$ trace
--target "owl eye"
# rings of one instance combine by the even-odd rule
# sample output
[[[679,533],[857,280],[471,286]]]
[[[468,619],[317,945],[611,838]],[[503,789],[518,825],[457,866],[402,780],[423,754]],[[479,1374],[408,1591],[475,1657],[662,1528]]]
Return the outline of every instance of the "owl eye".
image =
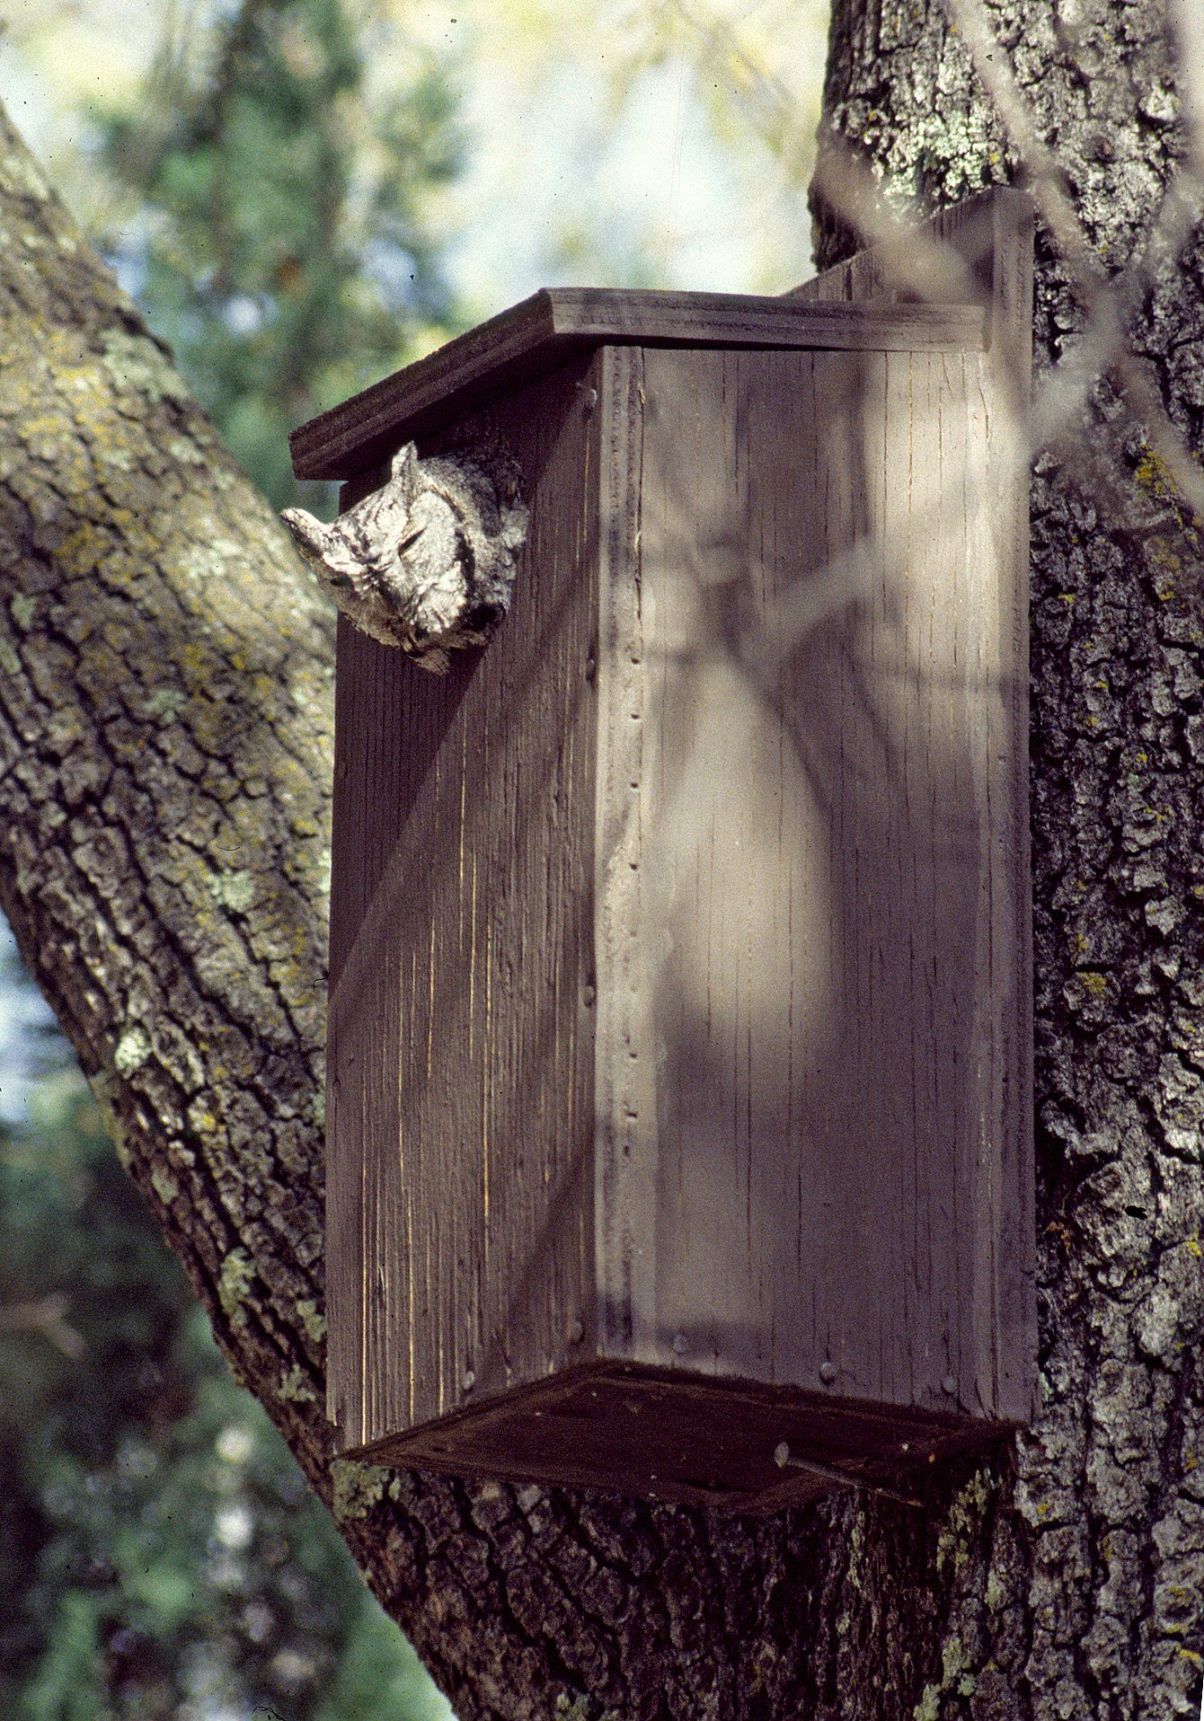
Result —
[[[402,558],[407,550],[415,543],[425,530],[425,526],[419,525],[399,541],[396,552],[398,559]]]

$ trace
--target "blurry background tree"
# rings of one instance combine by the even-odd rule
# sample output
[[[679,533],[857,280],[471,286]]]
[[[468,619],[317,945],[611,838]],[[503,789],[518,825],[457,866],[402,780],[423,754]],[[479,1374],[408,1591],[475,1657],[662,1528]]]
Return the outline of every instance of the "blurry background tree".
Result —
[[[93,239],[133,293],[244,466],[277,508],[295,498],[286,445],[289,428],[548,280],[772,290],[800,276],[826,5],[603,6],[578,19],[540,0],[491,7],[488,36],[418,6],[361,6],[357,0],[258,0],[161,7],[148,36],[145,10],[111,0],[81,11],[52,1],[27,7],[0,60],[8,97]],[[5,939],[0,965],[0,1263],[0,1713],[25,1721],[237,1721],[278,1712],[295,1721],[429,1721],[451,1713],[400,1634],[379,1609],[258,1403],[232,1383],[183,1276],[117,1161],[82,1077]],[[810,65],[812,92],[788,89],[779,67]]]
[[[369,1596],[326,1514],[312,1501],[292,1458],[255,1400],[235,1385],[210,1336],[208,1322],[113,1152],[87,1088],[61,1038],[37,1017],[6,938],[3,959],[7,998],[29,1004],[25,1038],[35,1033],[37,1077],[25,1120],[0,1122],[0,1586],[0,1713],[17,1721],[208,1721],[281,1711],[297,1721],[433,1721],[450,1713],[404,1639]],[[0,1099],[14,1097],[11,1059]]]
[[[370,32],[342,0],[245,0],[200,47],[194,37],[165,39],[151,67],[146,105],[99,113],[98,159],[126,195],[121,225],[99,235],[101,248],[146,309],[233,452],[278,508],[295,498],[286,438],[291,427],[411,357],[416,337],[443,336],[449,322],[449,296],[425,219],[425,203],[457,172],[459,145],[449,78],[431,61],[419,61],[401,85],[369,100],[365,77]]]

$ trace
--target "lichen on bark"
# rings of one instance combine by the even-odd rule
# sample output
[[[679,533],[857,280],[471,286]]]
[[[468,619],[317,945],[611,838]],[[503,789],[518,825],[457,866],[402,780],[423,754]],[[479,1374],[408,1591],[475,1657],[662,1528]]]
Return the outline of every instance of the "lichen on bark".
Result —
[[[1032,810],[1037,1016],[1042,1416],[1020,1440],[997,1506],[970,1536],[962,1570],[971,1579],[942,1622],[942,1645],[962,1644],[976,1689],[957,1698],[947,1677],[932,1673],[923,1699],[936,1715],[1076,1718],[1198,1713],[1204,1660],[1204,1598],[1190,1574],[1204,1569],[1204,1490],[1197,1466],[1204,1426],[1198,1359],[1204,1312],[1198,1217],[1204,1196],[1201,855],[1204,640],[1200,528],[1114,375],[1105,374],[1055,443],[1037,454],[1032,495]],[[1042,141],[1053,150],[1096,265],[1130,319],[1129,340],[1188,449],[1198,451],[1204,397],[1195,356],[1204,330],[1204,237],[1198,225],[1169,247],[1158,238],[1157,211],[1186,150],[1166,9],[1111,0],[995,0],[984,11]],[[884,202],[948,197],[1033,167],[985,93],[941,4],[838,4],[822,146],[834,154],[850,150],[872,166]],[[1091,288],[1043,230],[1039,236],[1035,338],[1039,382],[1083,340]],[[824,259],[848,244],[848,225],[817,204]]]
[[[160,345],[83,243],[7,127],[0,136],[0,479],[1,653],[0,703],[1,893],[24,956],[50,998],[121,1141],[122,1154],[221,1327],[228,1324],[232,1262],[252,1261],[255,1292],[239,1322],[239,1365],[246,1376],[298,1366],[320,1386],[321,1352],[294,1317],[298,1297],[321,1298],[320,1138],[306,1104],[321,1078],[323,928],[320,890],[329,803],[321,760],[330,743],[331,628],[323,606],[301,581],[271,515],[230,462]],[[286,1430],[316,1475],[322,1448],[321,1426],[292,1417]],[[246,883],[215,892],[214,879]]]

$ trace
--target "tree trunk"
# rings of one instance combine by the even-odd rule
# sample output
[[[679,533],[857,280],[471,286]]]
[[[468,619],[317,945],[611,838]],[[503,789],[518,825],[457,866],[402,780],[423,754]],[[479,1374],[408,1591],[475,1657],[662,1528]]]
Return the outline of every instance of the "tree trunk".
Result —
[[[937,1549],[936,1566],[953,1564],[953,1590],[926,1653],[940,1645],[921,1716],[1149,1717],[1200,1713],[1204,1620],[1203,1381],[1199,1362],[1204,1298],[1202,1135],[1204,883],[1201,681],[1204,611],[1199,524],[1158,451],[1156,408],[1143,422],[1113,376],[1097,384],[1058,442],[1037,454],[1032,495],[1032,826],[1034,873],[1041,1414],[988,1503],[974,1488],[948,1519],[961,1544]],[[1198,449],[1204,384],[1199,355],[1204,316],[1201,229],[1169,241],[1156,230],[1160,202],[1191,144],[1181,117],[1167,7],[1114,0],[993,0],[985,17],[1036,135],[1025,143],[1004,95],[990,103],[941,0],[836,0],[820,164],[853,154],[883,179],[883,201],[949,202],[997,179],[1033,180],[1040,209],[1058,189],[1041,171],[1039,145],[1051,151],[1085,236],[1088,265],[1109,276],[1129,322],[1129,345],[1187,448]],[[1035,347],[1040,380],[1081,340],[1094,286],[1039,226]],[[816,197],[821,264],[849,248],[848,223]]]
[[[269,512],[229,461],[171,367],[6,128],[0,132],[0,429],[0,893],[22,948],[113,1122],[120,1153],[190,1273],[234,1369],[268,1406],[387,1609],[405,1626],[463,1717],[651,1721],[807,1716],[818,1721],[1173,1715],[1199,1706],[1204,1548],[1204,1430],[1197,1354],[1204,1274],[1201,1246],[1201,870],[1199,546],[1190,515],[1114,390],[1093,397],[1086,454],[1041,457],[1034,495],[1034,829],[1037,887],[1043,1412],[1039,1427],[997,1452],[932,1473],[923,1512],[839,1492],[817,1507],[759,1522],[591,1496],[329,1465],[322,1405],[321,1066],[331,710],[331,620]],[[1010,0],[992,11],[1046,135],[1057,143],[1096,250],[1117,268],[1134,260],[1181,141],[1159,10],[1108,0]],[[937,3],[837,0],[826,127],[927,201],[949,201],[1010,170],[1009,153]],[[1194,431],[1204,399],[1199,367],[1201,251],[1140,294],[1136,336],[1183,431]],[[1048,365],[1082,321],[1065,267],[1047,254],[1040,263],[1038,344]],[[822,261],[849,245],[847,224],[828,215]]]

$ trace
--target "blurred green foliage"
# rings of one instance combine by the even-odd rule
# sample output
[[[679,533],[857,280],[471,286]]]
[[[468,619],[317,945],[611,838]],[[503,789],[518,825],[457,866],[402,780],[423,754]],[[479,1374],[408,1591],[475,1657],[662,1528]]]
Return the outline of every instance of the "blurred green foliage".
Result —
[[[448,69],[415,51],[410,78],[382,86],[370,80],[371,55],[387,46],[344,0],[243,0],[203,44],[166,41],[150,74],[145,106],[100,113],[97,149],[102,165],[129,194],[125,218],[98,242],[176,355],[180,368],[243,465],[276,508],[298,500],[286,442],[290,429],[413,358],[415,338],[430,343],[447,329],[452,309],[424,214],[431,199],[459,170],[460,146]]]
[[[27,1122],[0,1125],[0,1608],[0,1714],[14,1721],[245,1721],[272,1713],[288,1721],[433,1721],[451,1715],[403,1638],[369,1596],[328,1517],[310,1496],[287,1450],[255,1400],[233,1384],[189,1287],[134,1188],[122,1172],[83,1079],[51,1045],[54,1063],[35,1088]]]

